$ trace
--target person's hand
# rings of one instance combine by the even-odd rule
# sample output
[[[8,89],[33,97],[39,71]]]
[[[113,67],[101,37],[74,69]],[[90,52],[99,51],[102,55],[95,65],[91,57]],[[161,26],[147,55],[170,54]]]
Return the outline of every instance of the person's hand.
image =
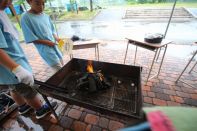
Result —
[[[71,53],[73,46],[73,41],[71,39],[65,38],[63,41],[63,39],[59,41],[58,46],[59,50],[64,54],[64,53],[69,54]]]
[[[15,75],[17,78],[19,82],[19,83],[23,83],[27,85],[33,86],[34,82],[33,76],[32,73],[31,73],[20,65],[18,66],[12,70],[12,71]]]
[[[50,41],[46,43],[48,44],[47,45],[52,47],[56,44]]]
[[[61,39],[58,37],[57,37],[54,39],[58,42],[62,40],[63,39]]]

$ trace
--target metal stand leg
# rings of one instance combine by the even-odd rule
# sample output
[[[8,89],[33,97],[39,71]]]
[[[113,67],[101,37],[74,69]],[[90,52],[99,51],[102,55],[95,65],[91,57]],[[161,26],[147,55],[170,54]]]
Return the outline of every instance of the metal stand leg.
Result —
[[[187,68],[192,61],[195,56],[197,53],[197,51],[196,51],[186,66],[182,72],[179,76],[177,80],[176,79],[176,84],[178,82],[180,78]]]
[[[47,104],[54,115],[57,120],[59,120],[59,119],[55,111],[51,105],[46,95],[44,95],[37,89],[35,90],[39,93],[40,93],[43,98]]]
[[[190,74],[191,72],[197,64],[197,62],[196,62],[189,72]]]
[[[161,67],[163,63],[164,58],[166,53],[167,48],[167,44],[165,47],[165,48],[162,58],[158,72],[157,77],[160,73]],[[161,50],[161,49],[160,48],[160,50]],[[160,51],[159,52],[160,54]]]
[[[146,85],[148,81],[153,67],[156,57],[158,50],[158,48],[155,53],[154,57],[152,61],[151,67],[149,72],[147,78],[145,85]]]
[[[136,62],[137,49],[137,47],[136,45],[135,55],[134,62],[134,66]]]
[[[129,44],[129,43],[128,41],[127,46],[125,56],[124,61],[124,65],[126,60],[128,50]]]
[[[42,94],[41,94],[47,104],[51,110],[57,120],[59,120],[59,119],[55,111],[51,105],[47,97],[48,96],[46,96]]]

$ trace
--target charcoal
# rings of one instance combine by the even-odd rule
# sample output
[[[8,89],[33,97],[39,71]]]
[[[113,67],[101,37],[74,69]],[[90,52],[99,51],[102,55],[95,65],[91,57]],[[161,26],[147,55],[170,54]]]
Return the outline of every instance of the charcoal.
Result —
[[[109,89],[107,88],[111,87],[111,84],[108,82],[107,81],[100,72],[95,72],[97,73],[86,73],[81,77],[77,80],[77,89],[81,90],[82,91],[86,91],[90,93],[96,92],[100,90]]]

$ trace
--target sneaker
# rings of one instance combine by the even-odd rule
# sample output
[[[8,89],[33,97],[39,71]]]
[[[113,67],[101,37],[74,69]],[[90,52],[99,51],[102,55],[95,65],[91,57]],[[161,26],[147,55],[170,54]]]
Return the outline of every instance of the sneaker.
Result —
[[[51,112],[50,107],[46,104],[44,104],[40,109],[36,111],[36,118],[38,119],[42,118],[47,115],[47,114]],[[57,102],[52,102],[51,105],[53,108],[54,110],[57,106]]]
[[[18,107],[19,114],[23,115],[24,114],[26,113],[32,109],[32,107],[26,104],[22,105]]]

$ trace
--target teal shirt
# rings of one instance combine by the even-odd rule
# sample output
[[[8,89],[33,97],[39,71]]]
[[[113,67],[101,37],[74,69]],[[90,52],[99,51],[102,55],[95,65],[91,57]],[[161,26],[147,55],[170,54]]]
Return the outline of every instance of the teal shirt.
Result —
[[[21,20],[21,24],[22,28],[26,43],[30,43],[36,40],[42,39],[43,40],[48,40],[54,42],[55,42],[55,40],[53,36],[54,33],[55,35],[55,30],[51,20],[49,16],[43,13],[38,15],[27,12],[26,12],[22,15]],[[41,56],[49,66],[53,66],[59,63],[60,59],[62,59],[62,54],[56,45],[52,47],[42,44],[34,44],[38,51]]]
[[[4,29],[2,21],[0,19],[0,48],[4,50],[17,64],[19,64],[31,72],[32,71],[30,66],[21,47],[20,47],[19,43],[17,39],[13,38],[13,36],[6,32],[4,32]],[[8,85],[17,84],[19,83],[14,74],[8,69],[0,64],[0,85]]]

